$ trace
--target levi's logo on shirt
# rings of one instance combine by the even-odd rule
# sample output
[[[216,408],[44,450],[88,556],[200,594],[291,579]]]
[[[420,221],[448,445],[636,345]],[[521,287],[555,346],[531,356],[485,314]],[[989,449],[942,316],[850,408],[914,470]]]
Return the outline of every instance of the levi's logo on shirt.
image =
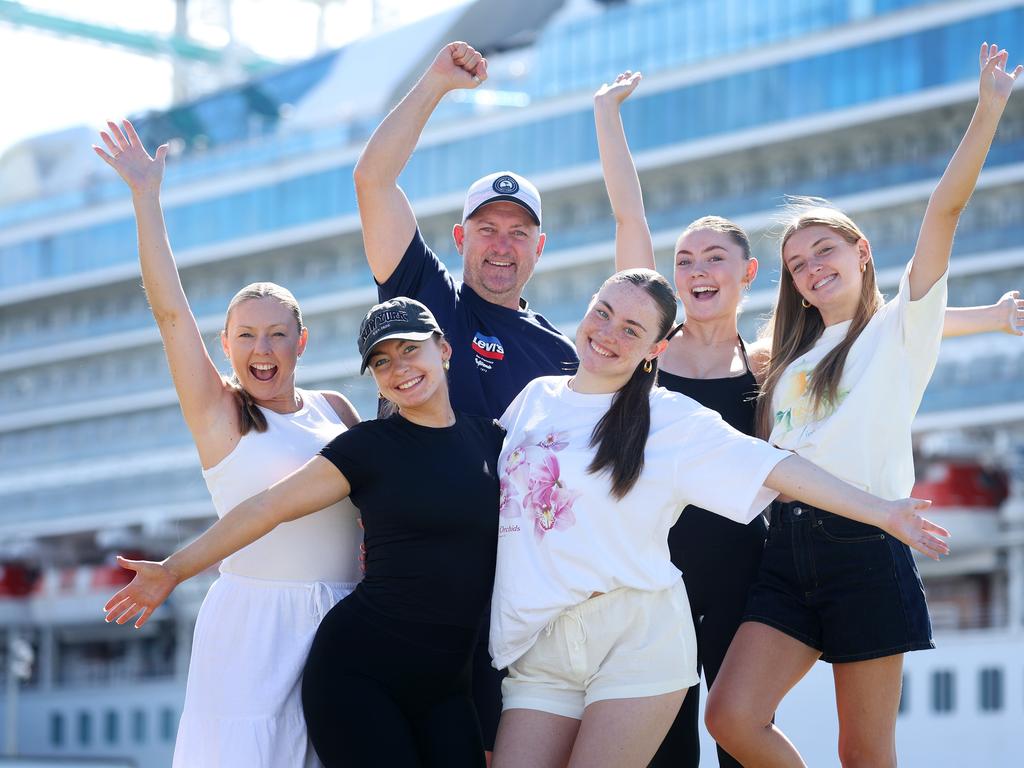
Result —
[[[500,340],[496,337],[487,336],[478,331],[475,335],[472,341],[471,346],[475,354],[475,360],[478,367],[484,370],[490,370],[495,362],[500,361],[504,359],[504,349]]]

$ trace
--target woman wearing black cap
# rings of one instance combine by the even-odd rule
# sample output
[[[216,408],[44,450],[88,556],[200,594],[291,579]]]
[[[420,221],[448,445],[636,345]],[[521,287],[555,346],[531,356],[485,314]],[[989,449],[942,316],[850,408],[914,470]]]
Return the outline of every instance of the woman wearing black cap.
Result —
[[[360,509],[365,527],[367,566],[364,581],[326,616],[315,637],[303,678],[303,702],[310,737],[324,765],[483,766],[484,760],[479,728],[469,694],[471,653],[479,619],[490,597],[494,573],[499,489],[496,467],[504,432],[493,420],[455,413],[450,406],[446,374],[451,348],[428,309],[414,300],[401,298],[373,306],[360,327],[359,344],[363,371],[369,366],[382,396],[398,407],[390,418],[364,422],[338,437],[298,471],[232,510],[194,542],[160,563],[144,563],[133,581],[107,603],[108,617],[122,623],[164,601],[176,585],[286,521],[295,519],[349,496]]]

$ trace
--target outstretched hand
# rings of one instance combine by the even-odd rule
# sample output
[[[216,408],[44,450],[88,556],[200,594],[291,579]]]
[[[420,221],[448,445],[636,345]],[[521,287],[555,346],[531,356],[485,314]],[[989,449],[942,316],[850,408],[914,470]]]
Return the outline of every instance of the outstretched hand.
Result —
[[[468,43],[456,41],[446,45],[437,55],[428,70],[428,74],[441,82],[445,91],[460,89],[474,89],[487,79],[487,60]]]
[[[167,143],[158,147],[154,156],[149,155],[130,121],[124,119],[120,126],[109,120],[107,124],[110,132],[101,131],[100,136],[110,153],[93,144],[95,153],[115,170],[130,188],[133,194],[158,193],[163,176],[168,148]]]
[[[134,561],[118,556],[117,561],[120,566],[136,573],[133,580],[113,596],[104,607],[107,622],[116,621],[117,624],[124,624],[139,615],[134,627],[139,628],[144,625],[157,607],[162,604],[177,585],[178,581],[172,572],[162,563],[149,561]]]
[[[891,502],[892,508],[884,528],[884,530],[912,548],[932,559],[939,560],[940,556],[948,554],[950,550],[947,542],[942,537],[950,537],[949,531],[938,525],[922,517],[918,514],[930,507],[931,501],[912,498],[908,498]]]
[[[979,91],[979,101],[1004,105],[1008,99],[1018,76],[1024,73],[1024,65],[1018,65],[1011,71],[1007,72],[1008,51],[999,49],[998,45],[983,43],[980,50],[979,59],[980,72]]]
[[[610,101],[618,106],[630,96],[642,79],[642,73],[628,70],[618,75],[611,84],[605,83],[598,89],[594,96],[595,102]]]
[[[1020,299],[1020,292],[1016,290],[1005,292],[995,306],[1001,320],[1001,324],[998,330],[1010,334],[1018,336],[1024,336],[1024,299]]]

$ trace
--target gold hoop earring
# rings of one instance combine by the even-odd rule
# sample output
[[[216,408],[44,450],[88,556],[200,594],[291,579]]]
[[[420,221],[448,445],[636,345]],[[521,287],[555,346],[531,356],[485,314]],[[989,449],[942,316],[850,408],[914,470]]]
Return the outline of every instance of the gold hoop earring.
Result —
[[[866,270],[866,263],[862,263],[860,267],[861,274],[862,272],[863,274]]]
[[[445,371],[449,371],[450,367],[450,361],[446,359],[447,360],[443,360],[442,366]]]
[[[810,308],[812,306],[807,300],[802,298],[801,300],[801,304],[804,309]]]
[[[653,370],[653,364],[652,360],[648,359],[643,363],[643,369],[645,373],[650,374]]]

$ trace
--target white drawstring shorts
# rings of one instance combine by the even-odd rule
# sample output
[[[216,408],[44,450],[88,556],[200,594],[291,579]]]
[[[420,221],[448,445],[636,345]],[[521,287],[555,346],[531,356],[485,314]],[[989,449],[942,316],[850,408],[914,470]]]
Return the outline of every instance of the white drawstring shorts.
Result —
[[[509,666],[507,678],[502,683],[503,710],[519,708],[536,710],[581,720],[585,707],[600,700],[656,696],[688,688],[698,682],[696,639],[684,583],[680,579],[674,587],[656,592],[624,588],[594,597],[564,611],[550,623],[527,652]]]

